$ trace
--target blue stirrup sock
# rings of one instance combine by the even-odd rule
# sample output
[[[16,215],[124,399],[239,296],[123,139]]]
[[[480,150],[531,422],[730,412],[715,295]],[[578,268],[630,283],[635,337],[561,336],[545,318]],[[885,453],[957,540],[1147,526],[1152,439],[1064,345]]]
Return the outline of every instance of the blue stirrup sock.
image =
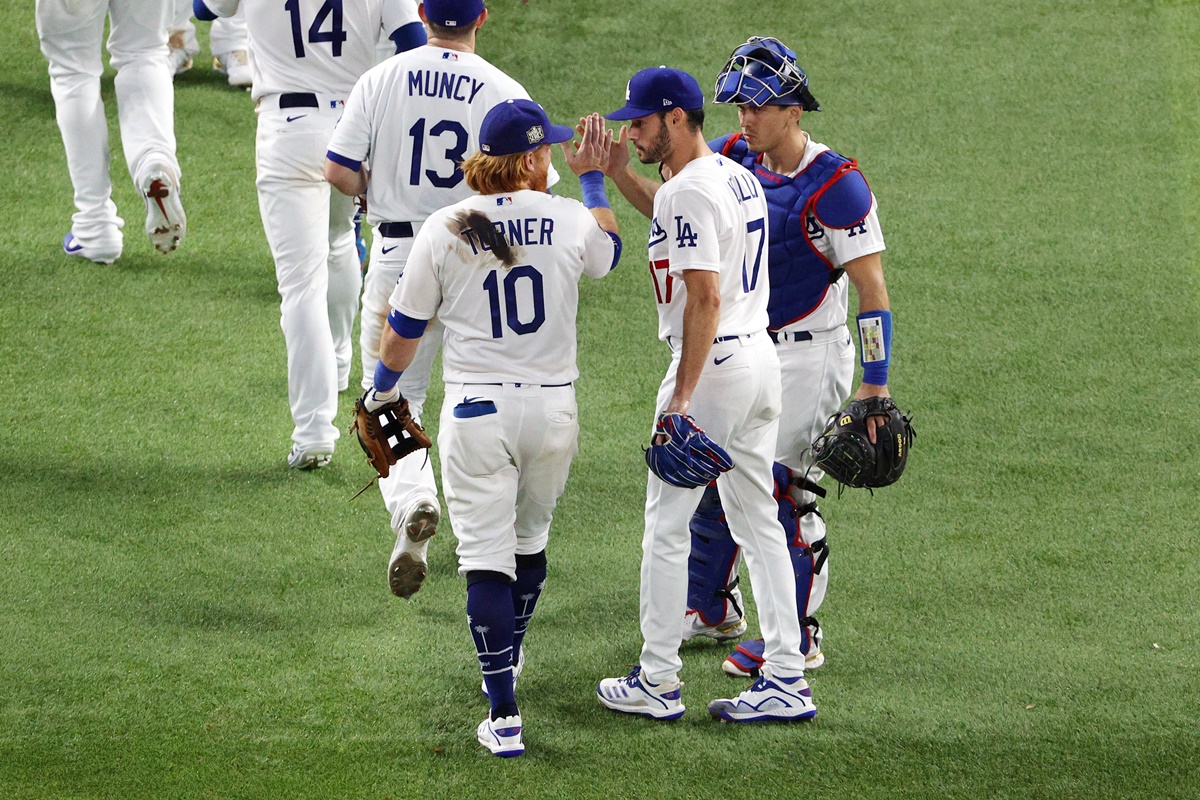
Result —
[[[486,571],[468,572],[467,600],[466,605],[468,624],[491,702],[491,719],[518,714],[513,685],[514,650],[513,641],[515,619],[512,586],[507,576],[501,573]]]
[[[527,628],[545,584],[547,573],[545,550],[535,554],[516,556],[516,580],[511,586],[515,620],[513,648],[514,669],[519,659],[520,651]]]

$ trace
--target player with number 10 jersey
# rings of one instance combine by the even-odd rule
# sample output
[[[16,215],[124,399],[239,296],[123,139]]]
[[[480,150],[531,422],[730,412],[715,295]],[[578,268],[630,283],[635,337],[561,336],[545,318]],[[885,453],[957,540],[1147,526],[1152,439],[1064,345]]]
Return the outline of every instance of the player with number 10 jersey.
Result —
[[[478,149],[481,125],[489,110],[507,99],[530,99],[526,89],[475,53],[476,39],[490,13],[481,0],[426,0],[418,10],[429,31],[428,43],[388,59],[362,76],[346,101],[344,114],[327,147],[326,176],[346,194],[367,193],[367,218],[374,228],[369,266],[363,282],[360,344],[364,388],[370,388],[392,295],[417,236],[431,213],[474,195],[459,165]],[[378,484],[398,539],[391,564],[408,557],[421,564],[420,578],[400,587],[393,581],[391,591],[403,596],[424,578],[424,542],[413,545],[404,532],[412,525],[412,513],[423,504],[436,508],[437,489],[430,464],[407,458]],[[415,416],[420,416],[428,389],[431,367],[443,336],[441,324],[431,322],[413,359],[397,384]],[[558,178],[551,166],[549,184]]]

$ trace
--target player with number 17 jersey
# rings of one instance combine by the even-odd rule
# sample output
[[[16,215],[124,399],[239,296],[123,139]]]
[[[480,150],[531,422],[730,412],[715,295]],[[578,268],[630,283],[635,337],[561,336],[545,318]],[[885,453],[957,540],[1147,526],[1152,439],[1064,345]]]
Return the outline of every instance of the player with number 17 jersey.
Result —
[[[657,191],[654,198],[654,212],[649,243],[650,267],[658,303],[659,338],[677,350],[681,340],[686,291],[681,274],[684,270],[706,270],[720,273],[721,310],[716,338],[743,336],[765,330],[768,326],[767,303],[770,295],[766,272],[767,207],[760,184],[745,168],[724,156],[695,159]],[[741,263],[741,270],[721,269],[721,264]],[[723,186],[724,190],[713,191],[713,186]]]

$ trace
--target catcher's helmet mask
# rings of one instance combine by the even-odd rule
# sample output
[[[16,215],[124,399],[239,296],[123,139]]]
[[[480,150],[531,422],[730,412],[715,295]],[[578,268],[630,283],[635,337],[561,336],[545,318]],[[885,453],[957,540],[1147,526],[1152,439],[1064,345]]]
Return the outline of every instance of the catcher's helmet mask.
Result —
[[[755,36],[735,49],[717,77],[715,88],[715,103],[742,104],[758,107],[766,105],[797,105],[806,111],[821,111],[820,106],[809,90],[806,74],[797,62],[795,53],[776,38]]]

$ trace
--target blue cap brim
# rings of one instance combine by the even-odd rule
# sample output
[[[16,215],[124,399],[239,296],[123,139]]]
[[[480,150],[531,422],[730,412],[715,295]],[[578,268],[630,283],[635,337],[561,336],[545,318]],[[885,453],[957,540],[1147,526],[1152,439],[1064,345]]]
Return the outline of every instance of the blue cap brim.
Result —
[[[546,132],[546,138],[541,144],[555,144],[565,142],[572,140],[575,134],[575,130],[568,126],[551,124]]]
[[[636,119],[654,114],[657,109],[647,109],[639,108],[627,105],[609,114],[605,115],[604,119],[615,121],[626,121]]]

